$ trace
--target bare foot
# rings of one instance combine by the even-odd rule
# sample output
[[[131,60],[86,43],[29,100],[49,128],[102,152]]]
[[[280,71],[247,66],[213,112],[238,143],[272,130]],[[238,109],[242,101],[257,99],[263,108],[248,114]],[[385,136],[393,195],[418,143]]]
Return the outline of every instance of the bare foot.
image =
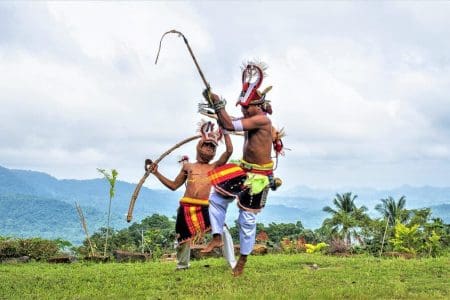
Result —
[[[214,236],[210,243],[203,249],[199,252],[204,253],[208,253],[212,251],[216,248],[220,248],[223,246],[223,242],[221,236],[219,235],[215,236]]]
[[[233,275],[234,277],[238,277],[243,274],[244,268],[247,260],[247,256],[243,256],[241,255],[234,269],[233,270]]]

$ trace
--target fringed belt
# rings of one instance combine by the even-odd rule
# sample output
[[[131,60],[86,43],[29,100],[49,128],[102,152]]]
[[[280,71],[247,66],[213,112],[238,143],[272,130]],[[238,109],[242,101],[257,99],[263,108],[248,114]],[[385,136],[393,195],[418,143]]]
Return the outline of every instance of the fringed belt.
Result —
[[[250,172],[255,174],[259,174],[268,176],[273,175],[273,169],[274,163],[272,162],[264,164],[258,164],[250,163],[242,159],[240,161],[240,165],[246,172]]]

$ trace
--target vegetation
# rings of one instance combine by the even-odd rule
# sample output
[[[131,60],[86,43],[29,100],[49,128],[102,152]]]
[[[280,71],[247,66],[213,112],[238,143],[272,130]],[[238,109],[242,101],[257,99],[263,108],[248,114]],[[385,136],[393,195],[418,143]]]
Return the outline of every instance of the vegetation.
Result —
[[[38,261],[47,259],[58,254],[60,250],[67,247],[72,245],[66,241],[60,240],[52,241],[38,238],[26,239],[18,239],[2,237],[0,240],[0,261],[4,261],[13,258],[27,257]]]
[[[238,278],[233,278],[225,260],[221,258],[191,261],[191,269],[175,272],[175,262],[119,263],[96,264],[92,263],[77,263],[60,265],[40,263],[0,265],[0,299],[237,299],[244,299],[250,297],[254,299],[448,299],[450,288],[448,281],[450,277],[450,261],[449,257],[415,259],[411,260],[389,258],[381,259],[363,255],[342,258],[340,257],[301,253],[293,255],[280,255],[250,256],[244,274]]]
[[[450,224],[444,224],[441,219],[431,219],[431,209],[417,209],[409,210],[405,208],[406,200],[403,196],[397,202],[391,197],[381,200],[381,204],[376,206],[376,210],[380,212],[381,218],[372,219],[366,214],[367,208],[363,206],[358,207],[355,202],[357,196],[350,193],[336,195],[333,201],[335,208],[327,206],[322,209],[332,216],[324,220],[322,226],[318,230],[305,229],[299,220],[296,224],[288,223],[272,223],[267,226],[263,224],[257,224],[257,234],[264,233],[265,238],[260,241],[266,245],[271,253],[280,252],[288,253],[309,252],[325,252],[331,254],[341,255],[363,253],[379,256],[383,254],[399,256],[437,256],[450,252]],[[113,231],[108,249],[109,254],[114,250],[138,251],[150,253],[155,260],[165,253],[172,253],[174,249],[175,234],[174,229],[174,221],[165,216],[155,214],[146,218],[140,223],[135,223],[129,227],[118,231]],[[103,228],[92,235],[91,239],[96,246],[104,244],[107,234],[107,229]],[[230,230],[236,244],[239,240],[237,222]],[[87,253],[87,240],[80,249],[80,253]]]
[[[364,224],[368,217],[365,213],[368,209],[364,206],[358,208],[355,203],[356,196],[350,192],[341,195],[337,194],[333,201],[336,209],[327,206],[323,208],[323,211],[329,213],[333,216],[324,220],[323,225],[331,227],[331,234],[335,236],[340,236],[346,241],[347,245],[351,244],[352,237],[359,239],[358,229]]]
[[[57,240],[0,238],[0,260],[23,256],[29,256],[33,262],[26,264],[0,264],[0,299],[37,298],[147,298],[155,299],[196,298],[241,299],[245,297],[272,299],[321,298],[352,298],[376,299],[383,298],[420,299],[427,298],[446,299],[450,293],[450,224],[445,224],[442,219],[432,218],[430,209],[406,209],[406,200],[403,196],[397,201],[390,197],[382,199],[376,210],[380,213],[380,218],[370,218],[366,213],[367,209],[356,204],[357,196],[350,193],[336,195],[333,201],[334,207],[324,207],[331,216],[324,220],[322,226],[315,230],[304,228],[303,223],[257,224],[258,242],[267,245],[270,254],[263,256],[251,256],[243,277],[233,278],[225,260],[212,258],[192,261],[190,270],[175,272],[175,262],[162,262],[162,254],[174,252],[174,220],[162,215],[154,214],[126,228],[119,230],[101,228],[90,237],[98,254],[102,245],[107,245],[106,251],[109,256],[114,249],[150,253],[154,261],[146,263],[115,263],[97,264],[81,260],[88,252],[87,240],[82,247],[71,248],[80,256],[79,262],[66,265],[46,264],[45,260],[59,255],[72,245],[67,241]],[[237,243],[238,227],[234,226],[229,229]],[[248,284],[249,281],[262,284]]]
[[[389,226],[394,227],[398,221],[402,222],[406,222],[409,218],[409,214],[405,207],[406,203],[406,197],[402,196],[397,202],[390,196],[388,198],[379,200],[383,203],[375,205],[375,210],[381,213],[384,218],[386,219]]]
[[[118,172],[114,169],[111,170],[111,174],[109,174],[106,170],[102,169],[97,169],[100,173],[104,175],[105,179],[108,181],[109,185],[110,183],[109,196],[108,215],[107,220],[106,235],[104,247],[104,256],[106,256],[106,253],[108,241],[109,231],[110,227],[111,209],[112,200],[115,194],[115,185],[118,174]]]
[[[330,254],[343,255],[367,253],[376,256],[384,255],[425,257],[445,255],[450,252],[450,224],[445,224],[440,218],[431,218],[431,209],[407,209],[405,196],[396,201],[391,197],[381,200],[381,204],[375,207],[380,213],[380,218],[371,218],[366,214],[367,208],[363,206],[359,207],[356,203],[357,196],[350,193],[336,195],[333,201],[334,207],[325,206],[323,210],[329,213],[330,217],[325,219],[321,227],[315,230],[305,228],[300,221],[296,223],[283,223],[257,224],[257,234],[264,233],[265,238],[259,242],[267,246],[269,252],[275,253],[324,252]],[[174,253],[175,239],[174,220],[160,214],[154,214],[138,223],[134,223],[127,228],[116,230],[104,227],[93,233],[90,238],[95,251],[99,255],[101,246],[104,256],[111,256],[114,250],[148,253],[154,260],[158,260],[164,253]],[[73,249],[80,257],[88,256],[89,251],[88,242],[86,239],[82,246]],[[236,244],[238,242],[238,224],[229,229]],[[81,225],[77,224],[75,226],[81,229]]]

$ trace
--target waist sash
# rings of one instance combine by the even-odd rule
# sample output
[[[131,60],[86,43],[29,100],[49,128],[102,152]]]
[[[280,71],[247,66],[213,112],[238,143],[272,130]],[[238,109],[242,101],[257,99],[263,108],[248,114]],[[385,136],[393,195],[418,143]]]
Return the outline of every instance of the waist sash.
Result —
[[[230,163],[231,164],[226,164],[211,171],[208,174],[212,184],[219,193],[226,196],[236,196],[242,189],[242,185],[246,178],[246,173],[240,166],[236,164]]]
[[[207,199],[198,199],[187,197],[183,197],[182,199],[181,197],[180,203],[185,204],[199,205],[208,206],[209,204],[209,200]]]

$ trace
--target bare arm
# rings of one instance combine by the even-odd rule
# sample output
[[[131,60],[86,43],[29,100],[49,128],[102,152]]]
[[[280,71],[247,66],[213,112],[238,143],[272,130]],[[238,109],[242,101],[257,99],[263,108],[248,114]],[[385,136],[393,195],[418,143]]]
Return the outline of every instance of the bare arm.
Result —
[[[167,178],[158,171],[158,167],[155,163],[150,166],[150,172],[153,173],[156,178],[163,184],[168,188],[173,191],[177,189],[182,185],[183,185],[187,178],[187,173],[183,166],[179,173],[174,180],[171,180]]]
[[[232,131],[234,131],[234,128],[232,123],[232,119],[229,114],[228,114],[224,108],[222,108],[216,112],[220,126],[227,130]],[[216,103],[220,101],[220,97],[217,95],[213,93],[211,93],[210,95],[213,103]]]
[[[271,123],[270,119],[267,116],[263,115],[257,115],[250,117],[241,119],[242,124],[244,132],[245,131],[247,131],[264,127]]]
[[[226,147],[225,151],[215,163],[214,162],[215,167],[218,167],[224,165],[228,160],[231,156],[233,152],[233,146],[231,140],[231,139],[228,133],[225,133],[224,136],[225,143]]]
[[[239,119],[242,123],[242,127],[244,131],[247,131],[255,129],[261,128],[271,123],[269,118],[264,114],[260,114],[250,117]],[[223,128],[229,131],[236,131],[236,130],[233,124],[233,119],[226,111],[224,107],[220,109],[216,110],[217,117],[220,124]],[[211,98],[214,103],[220,102],[220,97],[215,94],[211,93]]]

